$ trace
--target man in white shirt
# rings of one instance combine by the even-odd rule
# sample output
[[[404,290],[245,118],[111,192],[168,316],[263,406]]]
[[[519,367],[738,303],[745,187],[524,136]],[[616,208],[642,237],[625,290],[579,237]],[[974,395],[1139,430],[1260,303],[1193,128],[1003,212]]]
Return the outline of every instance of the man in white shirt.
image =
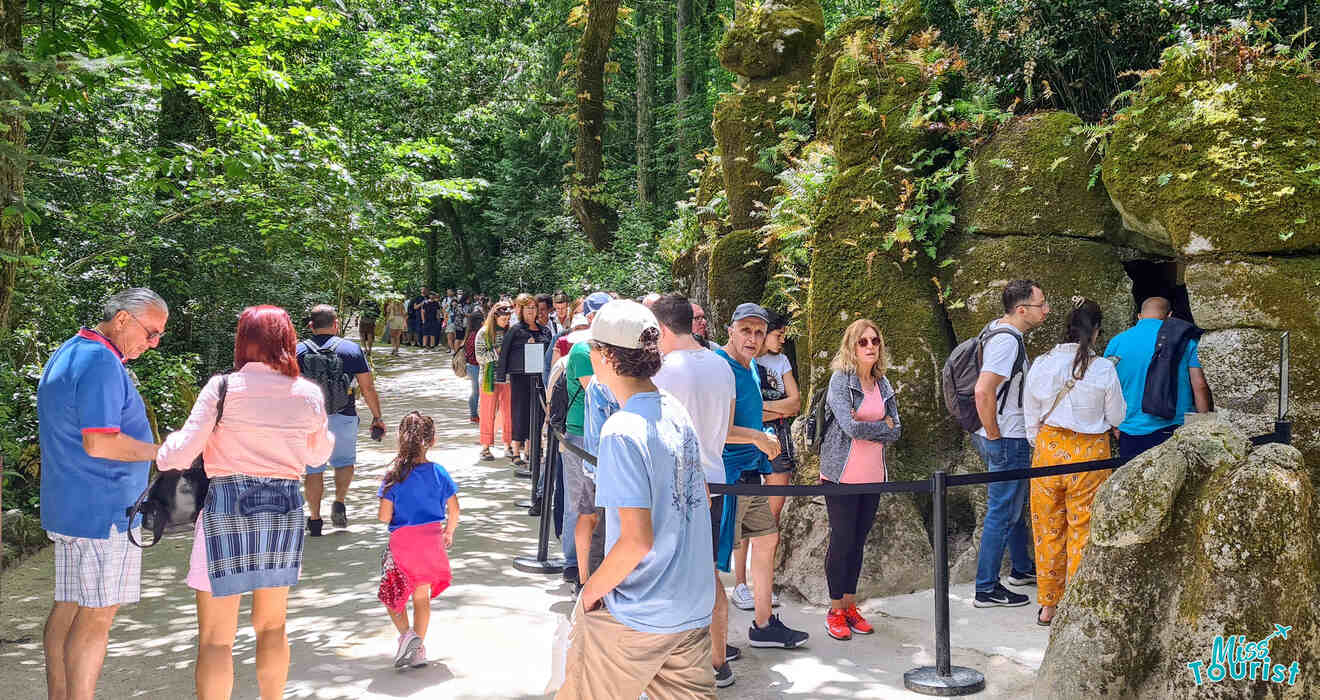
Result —
[[[726,361],[700,344],[691,333],[693,318],[692,305],[681,295],[668,295],[657,298],[650,306],[660,325],[659,349],[663,357],[662,368],[653,378],[656,386],[674,396],[688,411],[697,430],[703,468],[708,483],[725,483],[722,452],[732,420],[730,408],[735,398],[734,376]],[[712,663],[715,670],[717,687],[726,687],[734,683],[727,661],[739,655],[739,650],[727,646],[728,601],[717,571],[715,581],[716,594],[714,613],[711,625]],[[718,535],[723,507],[723,496],[714,496],[711,500],[712,531]]]
[[[989,324],[982,332],[983,351],[981,369],[974,391],[978,415],[983,427],[972,435],[972,441],[990,472],[1029,468],[1032,450],[1027,439],[1022,399],[1024,377],[1028,368],[1022,335],[1043,324],[1050,308],[1039,285],[1029,280],[1014,280],[1004,287],[1002,299],[1005,315]],[[1011,552],[1012,568],[1008,581],[1011,585],[1024,586],[1036,582],[1034,561],[1027,551],[1028,535],[1023,510],[1029,489],[1028,480],[987,483],[987,508],[979,550],[974,607],[1019,606],[1027,604],[1029,597],[1008,590],[1000,582],[999,575],[1005,547]]]

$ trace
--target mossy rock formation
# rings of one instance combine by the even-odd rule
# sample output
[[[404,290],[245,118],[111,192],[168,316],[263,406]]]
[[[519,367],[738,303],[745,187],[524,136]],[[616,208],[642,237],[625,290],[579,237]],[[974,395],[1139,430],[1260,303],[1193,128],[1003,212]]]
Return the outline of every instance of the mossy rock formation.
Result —
[[[942,307],[935,302],[931,271],[913,262],[902,263],[885,248],[886,235],[892,228],[896,191],[877,166],[856,166],[840,173],[832,182],[816,232],[811,267],[807,325],[809,357],[799,357],[803,375],[798,380],[804,391],[827,384],[830,373],[828,365],[848,324],[859,318],[870,318],[879,325],[888,341],[889,377],[899,393],[904,433],[889,462],[892,478],[921,478],[931,472],[957,431],[948,418],[940,397],[939,369],[951,347]],[[857,200],[875,203],[858,206]]]
[[[903,125],[909,108],[927,87],[919,65],[896,61],[877,64],[868,57],[845,51],[835,61],[829,85],[829,102],[831,106],[828,135],[839,162],[840,169],[873,161],[882,163],[886,168],[907,163],[914,152],[929,145],[934,138],[933,133]]]
[[[965,235],[958,240],[950,254],[956,262],[944,275],[963,307],[949,310],[949,315],[956,337],[960,340],[976,335],[988,322],[1003,315],[1001,295],[1004,284],[1015,279],[1031,279],[1039,283],[1053,307],[1044,325],[1026,336],[1028,357],[1035,357],[1047,351],[1062,339],[1064,321],[1073,295],[1080,295],[1098,301],[1104,313],[1102,338],[1110,338],[1127,327],[1133,313],[1132,284],[1121,263],[1121,249],[1102,242],[1055,236],[1016,236],[988,237]]]
[[[1281,68],[1237,70],[1238,56],[1216,58],[1170,49],[1157,74],[1148,78],[1111,137],[1103,164],[1103,180],[1127,228],[1170,245],[1185,256],[1217,253],[1293,251],[1320,247],[1320,132],[1316,120],[1320,110],[1320,82],[1295,70]]]
[[[824,20],[822,8],[817,0],[768,0],[749,4],[739,0],[734,25],[727,31],[720,43],[718,53],[720,63],[730,71],[747,78],[762,78],[789,76],[799,80],[808,77],[815,55],[817,44],[824,35]]]
[[[828,123],[830,99],[829,88],[835,63],[849,41],[855,41],[858,36],[867,41],[901,44],[912,34],[929,26],[918,0],[883,0],[873,15],[853,17],[845,20],[831,31],[824,40],[814,67],[814,84],[816,88],[815,114],[819,132],[828,134]]]
[[[710,306],[706,309],[711,337],[723,341],[727,336],[726,328],[733,311],[739,303],[759,302],[764,293],[766,281],[766,268],[765,253],[760,248],[761,237],[756,230],[738,230],[720,238],[711,250],[709,265],[709,284]]]
[[[1083,124],[1074,114],[1060,111],[1043,111],[1016,118],[1004,126],[974,155],[961,196],[960,218],[966,230],[987,235],[1023,234],[1030,235],[1053,234],[1098,239],[1119,226],[1119,217],[1102,186],[1087,187],[1096,160],[1085,148],[1082,137],[1072,133],[1071,129]]]
[[[1266,445],[1250,451],[1244,433],[1211,417],[1180,428],[1170,440],[1117,470],[1098,490],[1092,515],[1092,536],[1051,627],[1050,641],[1037,677],[1033,697],[1043,700],[1062,698],[1313,698],[1320,694],[1320,680],[1305,672],[1320,661],[1320,600],[1314,594],[1320,583],[1320,510],[1315,497],[1316,470],[1290,445]],[[1244,643],[1263,639],[1275,631],[1275,623],[1292,627],[1286,639],[1276,635],[1268,643],[1271,662],[1303,669],[1294,684],[1232,681],[1197,686],[1189,662],[1201,661],[1208,667],[1215,638],[1242,634]]]
[[[703,236],[712,233],[716,236],[727,234],[730,230],[728,220],[717,212],[718,206],[716,202],[717,197],[726,197],[722,166],[722,158],[716,154],[710,154],[699,176],[695,202],[697,206],[697,220]]]
[[[723,94],[715,108],[712,127],[720,152],[724,187],[728,202],[730,223],[734,229],[749,229],[759,226],[773,186],[775,173],[760,166],[762,152],[777,145],[779,140],[776,122],[782,115],[786,103],[793,104],[804,88],[798,80],[788,77],[750,81],[733,92]]]
[[[1184,275],[1195,320],[1208,331],[1199,343],[1199,358],[1215,396],[1216,406],[1227,409],[1231,422],[1252,435],[1271,431],[1277,410],[1279,339],[1282,330],[1290,331],[1290,394],[1295,443],[1309,463],[1320,465],[1320,315],[1312,301],[1320,297],[1320,257],[1285,258],[1239,257],[1216,261],[1196,262],[1188,265]]]

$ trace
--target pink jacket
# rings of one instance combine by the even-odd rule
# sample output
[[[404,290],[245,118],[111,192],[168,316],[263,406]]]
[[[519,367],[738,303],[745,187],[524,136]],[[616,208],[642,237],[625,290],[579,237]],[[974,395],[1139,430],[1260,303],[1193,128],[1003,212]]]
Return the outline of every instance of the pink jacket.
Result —
[[[184,426],[167,437],[156,455],[157,467],[162,470],[185,470],[200,453],[204,457],[208,477],[238,474],[257,477],[300,479],[307,465],[319,465],[327,460],[334,448],[334,436],[328,431],[322,391],[317,385],[303,378],[290,378],[262,363],[250,362],[229,375],[225,408],[219,425],[215,425],[218,397],[219,377],[213,377],[201,391]]]

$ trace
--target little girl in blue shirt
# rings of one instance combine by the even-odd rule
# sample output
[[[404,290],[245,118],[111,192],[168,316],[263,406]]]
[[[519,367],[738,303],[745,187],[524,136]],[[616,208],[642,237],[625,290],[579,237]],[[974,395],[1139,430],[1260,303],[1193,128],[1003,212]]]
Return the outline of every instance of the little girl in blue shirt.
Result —
[[[435,442],[434,421],[415,411],[405,416],[398,429],[399,452],[387,471],[378,492],[380,500],[378,519],[387,524],[390,534],[388,551],[382,562],[382,578],[378,594],[400,634],[394,664],[399,669],[427,665],[424,641],[430,617],[430,600],[448,588],[452,579],[447,550],[452,544],[459,520],[459,507],[456,484],[443,467],[427,460],[427,451]],[[413,625],[409,624],[407,604],[410,597],[413,602]]]

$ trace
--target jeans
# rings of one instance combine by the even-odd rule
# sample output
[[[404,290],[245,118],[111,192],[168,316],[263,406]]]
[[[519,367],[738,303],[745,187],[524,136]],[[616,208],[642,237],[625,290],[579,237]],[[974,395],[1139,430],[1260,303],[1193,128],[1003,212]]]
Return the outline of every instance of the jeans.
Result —
[[[470,380],[471,388],[471,392],[468,401],[469,412],[470,418],[479,418],[480,382],[480,369],[479,365],[471,364],[467,364],[467,375]]]
[[[987,483],[987,508],[979,550],[975,590],[979,593],[991,593],[998,584],[1005,546],[1009,549],[1013,568],[1021,573],[1034,570],[1034,563],[1027,550],[1028,532],[1023,510],[1029,490],[1029,482],[1024,480]],[[1003,438],[993,441],[973,433],[972,438],[977,450],[990,472],[1030,468],[1031,448],[1026,438]]]
[[[582,459],[565,449],[561,453],[562,473],[564,484],[564,503],[562,548],[566,564],[576,566],[578,562],[576,544],[574,535],[579,514],[577,503],[579,493],[584,487],[587,479],[582,470]],[[584,439],[580,436],[566,435],[566,440],[579,448],[584,447]]]

